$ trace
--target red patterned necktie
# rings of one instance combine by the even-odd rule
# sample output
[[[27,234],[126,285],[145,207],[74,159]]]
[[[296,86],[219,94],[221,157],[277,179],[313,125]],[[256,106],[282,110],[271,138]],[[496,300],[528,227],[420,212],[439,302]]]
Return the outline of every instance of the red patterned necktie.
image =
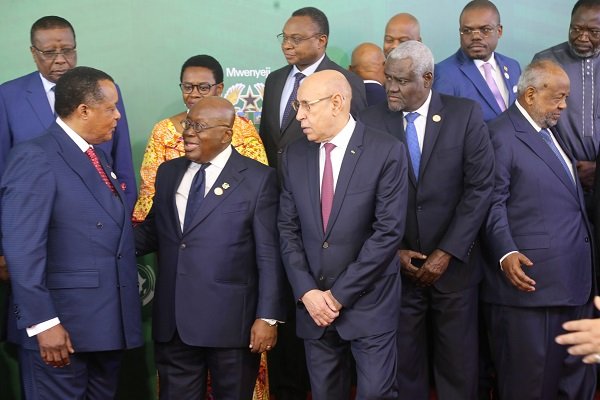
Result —
[[[323,231],[326,231],[328,222],[331,212],[333,202],[334,190],[333,174],[330,153],[336,146],[331,143],[324,143],[325,155],[325,161],[322,181],[321,194],[321,206],[323,226]]]
[[[92,147],[89,147],[85,153],[88,157],[99,174],[104,183],[109,187],[113,194],[117,194],[116,190],[112,183],[106,174],[100,163],[100,161],[97,155]]]

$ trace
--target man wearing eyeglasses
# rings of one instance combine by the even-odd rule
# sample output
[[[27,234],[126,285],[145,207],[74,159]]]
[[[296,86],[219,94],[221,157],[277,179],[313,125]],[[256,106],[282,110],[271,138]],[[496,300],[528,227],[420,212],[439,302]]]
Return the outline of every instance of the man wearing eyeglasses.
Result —
[[[578,0],[572,10],[567,41],[540,52],[534,56],[534,60],[548,58],[560,64],[569,77],[571,86],[566,108],[556,126],[556,130],[564,142],[566,149],[577,161],[577,173],[585,193],[589,216],[593,215],[590,203],[592,198],[597,156],[600,145],[600,124],[598,111],[600,106],[600,92],[598,85],[600,78],[600,0]]]
[[[397,360],[396,335],[400,302],[400,268],[396,252],[405,228],[407,205],[407,156],[402,143],[384,132],[364,126],[350,115],[351,88],[341,73],[329,70],[317,72],[305,80],[293,105],[305,137],[289,145],[282,157],[282,189],[278,221],[282,259],[296,300],[297,335],[304,340],[313,400],[350,399],[351,356],[356,361],[357,399],[395,400],[405,395],[398,391],[395,374]]]
[[[54,87],[58,79],[66,72],[77,65],[77,53],[75,33],[73,27],[66,19],[56,16],[45,16],[36,21],[32,26],[30,35],[31,45],[30,49],[37,71],[0,85],[0,175],[4,169],[8,153],[15,144],[41,135],[56,119],[54,108]],[[113,139],[99,146],[110,157],[112,166],[126,195],[129,210],[133,209],[137,195],[135,176],[133,168],[131,149],[128,127],[120,92],[118,108],[121,115]]]
[[[516,100],[516,87],[521,71],[519,64],[516,60],[495,52],[496,47],[503,31],[498,10],[492,2],[485,0],[473,0],[464,7],[459,17],[460,48],[457,52],[435,66],[435,77],[433,88],[442,93],[469,98],[477,102],[481,107],[486,122],[499,115]]]
[[[160,399],[201,399],[205,397],[207,372],[211,375],[212,389],[216,399],[251,399],[259,367],[260,353],[273,350],[277,341],[277,322],[285,320],[283,293],[284,274],[279,255],[277,226],[278,186],[275,170],[239,154],[231,145],[235,111],[231,103],[224,98],[209,96],[197,101],[182,124],[185,156],[166,161],[159,166],[156,179],[156,191],[152,207],[144,222],[135,228],[137,251],[141,254],[159,251],[158,277],[153,308],[153,338],[155,342],[155,356],[160,382]]]

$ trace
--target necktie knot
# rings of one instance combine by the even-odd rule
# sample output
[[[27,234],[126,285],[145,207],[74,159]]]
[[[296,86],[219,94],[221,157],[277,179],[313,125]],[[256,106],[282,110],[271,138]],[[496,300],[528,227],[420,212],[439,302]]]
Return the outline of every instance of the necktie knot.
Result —
[[[330,154],[332,150],[336,147],[335,144],[329,143],[329,142],[324,144],[324,147],[326,154]]]
[[[294,75],[295,77],[295,86],[298,86],[300,82],[305,76],[302,72],[298,72]]]
[[[294,74],[295,79],[292,91],[289,97],[283,114],[281,127],[282,131],[287,125],[290,119],[292,111],[292,102],[296,100],[299,86],[300,82],[305,76],[302,72],[298,72]]]
[[[419,113],[415,112],[407,113],[405,117],[408,123],[414,123],[415,119],[419,117]]]

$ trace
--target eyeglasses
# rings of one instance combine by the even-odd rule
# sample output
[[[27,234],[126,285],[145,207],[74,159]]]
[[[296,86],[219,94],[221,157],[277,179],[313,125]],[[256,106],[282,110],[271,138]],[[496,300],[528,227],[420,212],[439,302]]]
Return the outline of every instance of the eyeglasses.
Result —
[[[482,27],[478,29],[467,28],[463,28],[459,29],[460,35],[463,35],[472,36],[476,33],[480,34],[481,36],[486,38],[492,34],[493,32],[497,31],[498,25],[496,26],[488,26]]]
[[[596,39],[600,39],[600,30],[596,29],[584,28],[575,26],[571,26],[569,29],[569,34],[577,38],[584,34],[585,33],[587,33],[588,37],[591,38]]]
[[[52,61],[56,59],[60,55],[68,59],[72,59],[76,54],[76,48],[64,48],[60,50],[52,50],[44,51],[39,49],[32,44],[31,48],[37,51],[41,58],[47,61]]]
[[[213,128],[220,127],[232,128],[228,125],[222,124],[211,126],[204,126],[201,124],[197,122],[193,122],[188,119],[184,119],[186,120],[181,121],[181,124],[184,129],[184,130],[193,129],[195,133],[200,134],[205,131]]]
[[[291,103],[294,110],[297,111],[301,108],[305,108],[306,112],[310,112],[310,110],[311,106],[316,104],[324,100],[330,99],[334,96],[332,95],[329,96],[310,101],[301,101],[295,100]]]
[[[282,45],[286,42],[294,46],[298,45],[302,42],[315,37],[323,35],[322,33],[317,33],[313,35],[307,37],[303,37],[295,35],[291,36],[287,36],[283,33],[281,33],[277,35],[278,42]]]
[[[215,86],[219,84],[219,83],[212,84],[206,83],[195,84],[187,83],[180,83],[179,86],[180,87],[182,92],[186,94],[189,94],[193,92],[194,88],[198,88],[197,89],[200,94],[208,94],[213,86]]]

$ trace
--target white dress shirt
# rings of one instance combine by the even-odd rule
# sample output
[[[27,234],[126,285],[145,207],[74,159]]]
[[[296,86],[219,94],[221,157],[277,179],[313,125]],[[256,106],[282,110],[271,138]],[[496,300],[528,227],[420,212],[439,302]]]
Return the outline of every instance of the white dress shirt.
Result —
[[[429,107],[431,100],[432,95],[431,91],[430,91],[426,100],[418,109],[414,111],[420,115],[416,118],[413,123],[414,123],[417,133],[418,140],[421,153],[422,153],[425,133],[427,119]],[[405,116],[412,112],[403,112],[403,121],[404,129],[406,129],[407,122]]]
[[[295,74],[299,72],[303,73],[306,76],[300,81],[300,85],[304,79],[314,73],[319,65],[325,57],[325,53],[324,55],[317,61],[301,71],[294,65],[291,70],[288,76],[282,92],[280,103],[280,110],[279,121],[281,127],[284,112],[288,102],[289,97],[292,93],[295,81]]]
[[[494,53],[492,53],[489,60],[485,61],[477,59],[473,60],[477,68],[485,80],[485,72],[483,66],[485,63],[489,63],[492,67],[492,76],[497,86],[504,101],[504,105],[508,105],[508,89],[503,78],[503,73],[495,60]]]
[[[334,193],[337,185],[337,182],[343,158],[356,125],[356,121],[350,115],[348,122],[341,131],[332,138],[329,142],[335,145],[330,154],[333,175]],[[324,167],[326,157],[326,153],[324,145],[326,142],[320,144],[319,157],[320,183],[319,187],[321,191],[323,177]]]

